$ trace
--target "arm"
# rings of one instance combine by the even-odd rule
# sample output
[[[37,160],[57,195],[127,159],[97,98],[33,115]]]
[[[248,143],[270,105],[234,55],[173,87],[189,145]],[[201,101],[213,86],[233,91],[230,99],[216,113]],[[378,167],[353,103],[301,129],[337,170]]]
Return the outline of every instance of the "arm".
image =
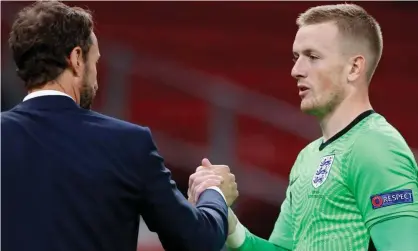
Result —
[[[230,235],[228,237],[226,245],[227,245],[229,251],[254,251],[258,250],[269,251],[289,251],[291,250],[277,245],[271,240],[274,239],[274,235],[272,234],[269,241],[261,238],[253,234],[240,223],[238,221],[234,232]],[[234,214],[232,217],[236,217]]]
[[[413,250],[417,248],[418,214],[418,169],[412,153],[405,142],[396,137],[391,137],[372,132],[355,142],[348,161],[348,185],[356,200],[359,209],[364,218],[366,227],[370,230],[372,240],[375,246],[380,250]],[[394,227],[390,230],[388,227]],[[394,236],[400,236],[396,239]],[[392,249],[388,247],[397,247]]]
[[[418,218],[410,217],[399,217],[378,223],[371,228],[371,237],[375,246],[377,250],[382,251],[400,250],[405,251],[413,251],[417,249],[418,245]]]
[[[171,178],[171,172],[163,165],[163,159],[157,152],[155,145],[152,140],[149,130],[146,134],[146,138],[149,148],[138,162],[141,166],[143,175],[144,189],[144,204],[141,208],[143,218],[150,230],[158,234],[163,245],[166,250],[179,250],[186,251],[190,250],[203,251],[216,251],[221,250],[225,242],[227,231],[227,206],[225,201],[221,194],[217,191],[209,189],[202,193],[197,203],[197,208],[193,207],[185,198],[177,188],[175,183]]]
[[[268,241],[254,235],[240,223],[231,209],[228,216],[229,222],[236,225],[235,231],[227,237],[227,246],[230,251],[254,251],[258,250],[269,251],[288,251],[292,250],[293,244],[293,234],[291,222],[290,203],[290,190],[288,187],[286,194],[286,198],[282,205],[280,214],[275,224],[274,229]]]

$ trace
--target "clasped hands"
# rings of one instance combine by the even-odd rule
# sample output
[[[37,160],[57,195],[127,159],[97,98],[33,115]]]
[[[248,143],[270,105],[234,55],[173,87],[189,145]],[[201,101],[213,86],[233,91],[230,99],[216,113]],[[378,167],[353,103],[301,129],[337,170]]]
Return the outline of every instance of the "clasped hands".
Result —
[[[227,205],[231,206],[236,199],[238,197],[239,193],[237,189],[237,185],[234,174],[231,173],[229,167],[225,165],[212,165],[209,160],[205,158],[202,161],[202,165],[197,168],[195,173],[189,177],[189,186],[187,194],[189,202],[195,205],[199,197],[203,191],[210,187],[216,186],[221,190],[226,200]]]

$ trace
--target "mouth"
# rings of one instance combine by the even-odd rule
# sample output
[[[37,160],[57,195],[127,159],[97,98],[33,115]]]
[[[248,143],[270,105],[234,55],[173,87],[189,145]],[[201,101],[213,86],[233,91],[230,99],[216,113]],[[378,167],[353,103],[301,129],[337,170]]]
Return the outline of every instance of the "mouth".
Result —
[[[309,90],[310,89],[306,86],[302,85],[298,85],[299,93],[299,97],[300,95],[303,99],[304,95],[305,97],[306,95]]]

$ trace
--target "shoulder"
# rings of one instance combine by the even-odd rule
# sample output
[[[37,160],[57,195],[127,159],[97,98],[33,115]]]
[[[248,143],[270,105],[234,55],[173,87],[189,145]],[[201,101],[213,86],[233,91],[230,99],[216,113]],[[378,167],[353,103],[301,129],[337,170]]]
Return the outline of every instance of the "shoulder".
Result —
[[[322,138],[318,138],[311,142],[302,149],[299,153],[297,159],[297,161],[303,159],[304,157],[305,156],[310,154],[310,153],[318,151],[319,148],[322,142]]]
[[[149,127],[142,125],[140,125],[123,120],[106,115],[103,114],[98,112],[92,111],[87,111],[86,115],[90,118],[91,121],[94,121],[94,125],[104,128],[113,129],[111,130],[120,131],[126,131],[134,133],[144,134],[145,135],[150,133],[150,131]]]
[[[4,126],[10,125],[14,123],[15,122],[19,121],[19,117],[17,112],[13,109],[12,110],[1,112],[1,125]]]
[[[112,139],[115,139],[125,142],[125,143],[130,142],[136,146],[141,145],[149,146],[154,144],[151,131],[149,127],[144,125],[140,125],[116,118],[92,111],[87,111],[86,114],[88,117],[87,121],[89,122],[93,133],[100,131],[100,135],[105,134]]]
[[[367,153],[368,154],[375,152],[376,153],[391,152],[412,154],[411,150],[403,137],[399,131],[388,122],[386,120],[383,116],[377,114],[372,118],[370,119],[358,133],[356,137],[351,146],[352,152],[363,155]]]
[[[1,112],[1,121],[2,123],[7,121],[10,117],[11,111],[3,111],[5,112]]]
[[[386,166],[390,163],[407,167],[415,166],[415,158],[411,149],[398,130],[385,120],[382,116],[378,115],[373,118],[369,122],[357,135],[351,146],[348,157],[349,163],[356,165],[355,163],[363,163],[363,165],[375,166],[377,167]]]

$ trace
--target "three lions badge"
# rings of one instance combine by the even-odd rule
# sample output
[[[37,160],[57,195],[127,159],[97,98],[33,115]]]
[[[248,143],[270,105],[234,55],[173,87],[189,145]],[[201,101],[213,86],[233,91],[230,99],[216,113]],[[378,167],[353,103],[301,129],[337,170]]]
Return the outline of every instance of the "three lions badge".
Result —
[[[334,159],[334,156],[336,155],[327,155],[322,158],[320,163],[312,179],[312,184],[314,188],[317,188],[323,184],[326,180],[330,172]]]

